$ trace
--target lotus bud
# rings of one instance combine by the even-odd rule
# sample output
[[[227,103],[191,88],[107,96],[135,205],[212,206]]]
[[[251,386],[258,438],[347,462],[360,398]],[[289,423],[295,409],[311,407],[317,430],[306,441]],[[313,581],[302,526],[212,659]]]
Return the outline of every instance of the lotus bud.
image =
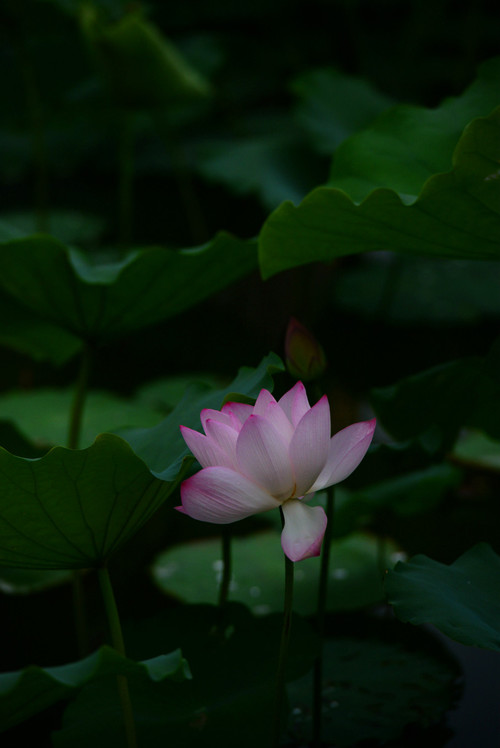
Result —
[[[325,354],[323,348],[309,330],[292,316],[287,328],[285,340],[285,355],[286,365],[289,372],[294,378],[304,381],[309,381],[317,379],[324,373],[327,364]]]

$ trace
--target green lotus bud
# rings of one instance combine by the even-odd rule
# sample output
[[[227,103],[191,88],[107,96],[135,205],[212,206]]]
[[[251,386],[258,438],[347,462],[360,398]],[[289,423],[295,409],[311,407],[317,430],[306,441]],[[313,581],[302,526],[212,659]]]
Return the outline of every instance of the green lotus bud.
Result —
[[[287,369],[292,376],[303,381],[308,381],[317,379],[324,373],[326,366],[326,358],[323,349],[319,343],[309,330],[294,318],[291,318],[287,328],[285,340],[285,357]]]
[[[129,108],[158,108],[180,99],[208,96],[210,92],[210,84],[182,58],[180,53],[161,33],[154,25],[145,20],[138,11],[125,14],[118,22],[106,23],[93,5],[87,3],[82,6],[80,17],[82,29],[100,73],[106,81],[117,104]]]

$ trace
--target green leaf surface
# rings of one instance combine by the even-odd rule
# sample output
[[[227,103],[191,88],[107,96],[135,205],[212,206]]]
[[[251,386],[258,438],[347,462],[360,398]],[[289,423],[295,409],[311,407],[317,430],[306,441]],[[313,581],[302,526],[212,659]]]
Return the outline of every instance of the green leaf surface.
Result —
[[[0,450],[0,564],[19,568],[46,569],[85,568],[99,566],[143,525],[173,490],[175,483],[165,483],[153,477],[146,466],[120,437],[103,433],[92,446],[84,450],[72,450],[56,447],[39,460],[29,460],[13,456],[4,450]]]
[[[191,676],[188,667],[179,650],[174,651],[167,655],[161,655],[144,662],[136,662],[124,657],[108,646],[103,646],[93,654],[77,662],[57,667],[41,668],[37,666],[30,666],[21,671],[0,674],[0,730],[3,731],[25,720],[60,700],[72,697],[82,687],[99,679],[111,676],[118,675],[134,676],[138,674],[154,682],[170,679],[181,681]]]
[[[500,281],[500,265],[496,262],[480,262],[410,257],[385,253],[375,253],[361,258],[356,266],[343,268],[335,279],[335,302],[366,319],[378,319],[399,327],[411,324],[441,325],[479,322],[487,317],[500,317],[500,298],[498,292]]]
[[[0,243],[0,286],[21,305],[35,313],[45,322],[60,327],[78,337],[100,341],[161,321],[182,311],[212,294],[254,269],[256,263],[255,242],[240,240],[221,232],[216,238],[204,246],[176,251],[162,248],[152,248],[131,252],[119,261],[103,264],[94,264],[89,257],[67,247],[50,236],[40,235]]]
[[[58,366],[64,363],[78,353],[82,345],[81,339],[58,325],[40,318],[37,313],[23,306],[22,301],[17,301],[2,290],[0,290],[0,344],[21,353],[25,354],[38,361],[48,361]]]
[[[207,747],[234,748],[236,742],[240,748],[251,748],[268,743],[272,719],[277,661],[282,623],[282,615],[257,618],[241,605],[230,604],[221,618],[214,606],[184,606],[171,609],[156,618],[129,626],[125,632],[129,650],[134,651],[134,642],[141,659],[161,645],[168,648],[174,640],[187,659],[193,674],[192,681],[181,683],[154,683],[144,678],[130,677],[129,684],[139,743],[150,748],[164,748],[166,739],[175,748]],[[58,748],[69,746],[73,748],[120,746],[120,707],[115,690],[97,682],[82,690],[63,716],[62,729],[53,735],[53,744]],[[317,636],[310,626],[298,616],[294,616],[290,644],[287,679],[299,678],[310,669],[317,651]]]
[[[339,746],[363,745],[365,740],[370,745],[385,744],[400,737],[409,725],[413,739],[416,727],[425,728],[440,722],[446,710],[453,706],[457,691],[458,667],[448,654],[429,637],[416,630],[402,632],[400,624],[389,619],[381,620],[337,619],[337,624],[326,640],[323,659],[322,720],[322,738],[325,744]],[[295,746],[309,744],[312,731],[312,696],[314,692],[312,673],[287,686],[293,714],[290,721],[289,738]]]
[[[343,74],[332,68],[324,68],[307,72],[294,80],[291,87],[298,100],[295,110],[295,117],[307,133],[312,146],[320,154],[331,155],[340,144],[344,140],[353,133],[368,125],[373,119],[393,103],[391,99],[377,90],[364,79]]]
[[[242,367],[233,381],[226,388],[212,389],[202,383],[194,384],[189,387],[181,401],[169,415],[156,426],[148,429],[134,429],[119,431],[120,435],[129,442],[134,450],[144,461],[153,473],[164,480],[172,480],[177,474],[184,458],[189,452],[179,430],[179,424],[200,430],[200,413],[203,408],[220,409],[226,398],[234,399],[236,394],[256,398],[262,388],[273,390],[273,374],[284,371],[284,366],[276,354],[271,353],[263,359],[257,368]]]
[[[67,210],[57,209],[49,212],[48,221],[51,235],[65,244],[85,245],[99,241],[105,228],[105,221],[100,217],[75,210]],[[37,233],[37,216],[32,212],[18,212],[1,213],[1,222],[12,227],[13,236],[0,236],[2,241],[12,238],[19,238]]]
[[[0,420],[0,446],[15,455],[27,458],[32,458],[41,457],[47,449],[35,444],[28,439],[9,421]]]
[[[158,28],[144,18],[141,12],[128,12],[116,22],[106,23],[90,3],[84,3],[81,14],[82,28],[99,70],[105,79],[116,102],[123,106],[135,108],[153,108],[166,106],[179,98],[206,97],[210,92],[210,86],[200,73],[193,69],[169,40],[163,36]]]
[[[311,162],[311,155],[300,142],[297,133],[283,131],[283,123],[278,127],[274,127],[272,132],[259,135],[251,135],[237,139],[226,137],[221,141],[203,144],[198,153],[198,169],[205,178],[227,185],[229,189],[239,194],[257,194],[265,207],[271,210],[286,199],[298,204],[314,185],[315,172],[319,172],[317,165]]]
[[[482,68],[479,80],[459,99],[449,100],[436,110],[398,107],[383,115],[370,130],[345,141],[337,151],[329,187],[316,188],[297,208],[286,202],[269,217],[260,234],[259,252],[262,273],[266,278],[284,269],[314,261],[330,261],[340,256],[375,250],[390,250],[401,253],[463,259],[498,259],[500,237],[498,161],[500,157],[500,109],[491,110],[498,104],[498,82],[500,78],[500,60],[494,60]]]
[[[406,563],[399,563],[393,571],[388,573],[385,584],[389,601],[399,619],[417,625],[430,622],[450,638],[462,643],[500,652],[500,603],[498,592],[500,581],[500,558],[487,543],[480,543],[465,553],[449,566],[435,561],[423,555],[416,556]]]
[[[361,608],[382,600],[384,596],[382,582],[383,570],[401,558],[395,545],[390,541],[378,541],[372,536],[355,534],[332,542],[327,603],[329,609],[346,610]],[[230,587],[230,599],[245,603],[257,616],[283,609],[283,577],[284,559],[278,530],[241,537],[234,537],[232,541],[233,572]],[[190,603],[213,602],[217,600],[222,570],[221,542],[218,538],[176,546],[166,551],[156,559],[152,571],[156,583],[167,593]],[[312,615],[316,612],[320,565],[320,558],[311,558],[295,564],[294,593],[294,609],[303,615]]]
[[[182,398],[187,388],[194,383],[198,382],[207,387],[217,387],[220,383],[220,377],[207,373],[193,373],[165,378],[146,383],[137,390],[136,395],[137,402],[143,403],[150,409],[156,412],[167,413],[173,410]]]
[[[336,491],[334,532],[336,536],[343,536],[368,523],[379,514],[389,509],[401,516],[410,516],[430,511],[434,507],[442,500],[446,493],[460,484],[462,477],[462,471],[453,465],[442,463],[410,472],[369,485],[359,490],[350,492],[340,489]]]
[[[23,595],[43,591],[70,581],[73,577],[73,572],[70,570],[57,570],[21,569],[9,567],[0,567],[0,592],[11,595]]]
[[[469,430],[461,434],[452,452],[452,458],[466,465],[495,471],[496,472],[500,471],[500,441],[492,439],[488,437],[480,431]]]
[[[0,411],[4,419],[12,421],[23,436],[33,443],[45,446],[62,445],[67,444],[68,434],[68,418],[74,397],[74,390],[38,389],[27,391],[12,391],[0,395]],[[109,432],[118,428],[138,424],[145,426],[153,426],[162,417],[149,406],[102,391],[90,391],[87,396],[83,413],[80,446],[89,446],[101,432]]]
[[[497,340],[485,358],[472,357],[447,363],[406,378],[390,387],[374,390],[371,394],[371,402],[383,426],[397,439],[405,440],[434,431],[438,436],[444,449],[451,448],[461,427],[467,426],[481,430],[493,438],[500,440],[500,344]]]

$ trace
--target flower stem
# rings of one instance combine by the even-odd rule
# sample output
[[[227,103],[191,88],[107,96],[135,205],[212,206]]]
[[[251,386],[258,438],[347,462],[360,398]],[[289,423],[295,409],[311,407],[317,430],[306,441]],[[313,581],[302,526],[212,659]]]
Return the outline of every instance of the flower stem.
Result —
[[[107,567],[104,566],[98,569],[99,580],[112,641],[112,645],[117,652],[125,657],[125,652],[124,641],[118,612],[109,574]],[[127,748],[137,748],[137,743],[135,725],[129,691],[127,677],[122,675],[117,675],[117,681],[118,691],[122,709],[126,738],[126,742]]]
[[[84,344],[81,356],[80,367],[74,395],[70,417],[68,440],[68,447],[71,449],[77,449],[79,443],[84,406],[87,393],[91,359],[91,350],[89,344]]]
[[[322,713],[322,696],[323,662],[324,636],[329,564],[333,517],[334,513],[334,486],[327,488],[327,501],[326,512],[328,520],[323,542],[318,593],[317,622],[317,629],[319,637],[319,651],[314,665],[313,698],[313,748],[319,748],[321,743]]]
[[[222,572],[222,576],[219,590],[218,607],[220,612],[224,608],[227,602],[231,577],[232,566],[231,561],[231,533],[228,525],[222,527],[222,561],[223,565]]]
[[[91,355],[89,346],[85,344],[81,354],[80,367],[76,384],[70,416],[68,434],[68,448],[77,450],[80,437],[82,419],[86,396],[87,394]],[[85,614],[85,603],[83,585],[83,572],[76,569],[73,573],[73,604],[78,650],[81,657],[87,654],[89,650],[87,624]]]
[[[294,564],[285,554],[285,591],[283,621],[278,663],[276,683],[275,701],[273,727],[273,737],[272,744],[273,748],[277,748],[279,744],[282,725],[282,715],[285,698],[286,670],[292,618],[293,592]],[[281,506],[280,509],[282,525],[284,527],[284,516]]]

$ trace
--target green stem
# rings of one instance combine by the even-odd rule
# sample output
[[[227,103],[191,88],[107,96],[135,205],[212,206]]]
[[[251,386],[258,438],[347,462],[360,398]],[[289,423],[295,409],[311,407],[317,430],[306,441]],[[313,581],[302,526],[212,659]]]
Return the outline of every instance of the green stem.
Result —
[[[223,526],[222,531],[222,560],[223,564],[222,573],[222,577],[220,585],[218,603],[219,611],[222,611],[227,602],[231,577],[231,532],[228,526]]]
[[[80,368],[75,389],[70,416],[68,439],[68,448],[77,450],[79,441],[83,411],[87,392],[90,366],[90,347],[86,344],[81,354]],[[88,632],[85,611],[85,601],[83,587],[83,571],[75,570],[73,574],[73,607],[78,650],[81,657],[88,655],[89,647]]]
[[[292,618],[293,594],[294,563],[285,554],[285,591],[283,621],[277,671],[274,714],[272,747],[276,748],[279,746],[282,724],[282,716],[285,699],[286,671]],[[284,518],[282,508],[280,507],[282,526],[284,526]]]
[[[317,629],[319,637],[319,650],[314,666],[313,689],[313,748],[319,748],[321,741],[322,717],[322,694],[324,637],[329,565],[334,509],[334,487],[330,487],[327,491],[327,501],[326,512],[328,521],[323,541],[318,594],[317,621]]]
[[[107,567],[103,565],[98,571],[100,585],[111,636],[112,645],[117,652],[125,657],[125,652],[124,641],[118,612],[109,574]],[[117,675],[117,681],[118,691],[122,709],[126,738],[126,742],[127,748],[137,748],[137,743],[135,725],[129,691],[127,677],[122,675]]]
[[[68,448],[77,450],[79,442],[83,412],[88,386],[91,358],[91,350],[89,345],[85,344],[82,352],[79,372],[73,400],[70,418],[68,440]]]

